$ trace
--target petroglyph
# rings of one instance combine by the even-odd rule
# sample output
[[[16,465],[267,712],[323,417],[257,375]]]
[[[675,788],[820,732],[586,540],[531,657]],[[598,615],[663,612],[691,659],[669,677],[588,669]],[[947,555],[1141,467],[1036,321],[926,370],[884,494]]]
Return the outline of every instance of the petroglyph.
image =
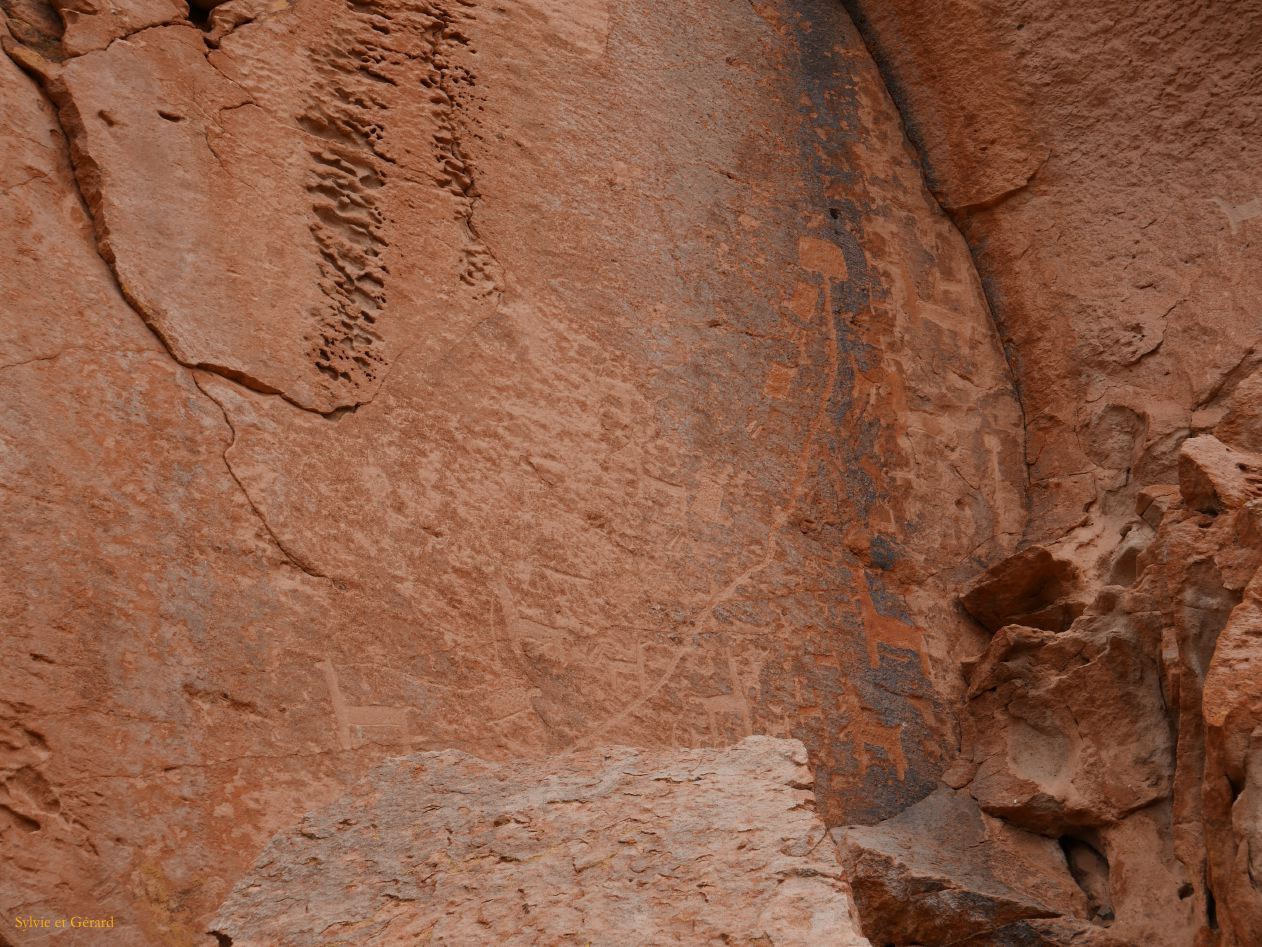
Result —
[[[788,395],[797,373],[796,367],[779,364],[773,364],[768,372],[763,391],[767,397],[777,400],[784,400]]]
[[[848,277],[848,269],[845,258],[840,248],[833,242],[811,236],[801,236],[799,240],[798,262],[804,269],[818,274],[827,281],[845,281]]]
[[[1212,201],[1222,212],[1226,216],[1233,236],[1239,234],[1245,222],[1262,217],[1262,197],[1255,197],[1241,204],[1232,204],[1218,197],[1213,197]]]
[[[866,774],[874,762],[892,764],[899,779],[906,779],[908,765],[902,746],[903,723],[891,727],[883,725],[870,719],[870,713],[859,712],[854,717],[854,723],[846,729],[845,734],[852,744],[854,754],[862,772]],[[880,750],[880,756],[874,757],[870,750]]]
[[[543,664],[569,664],[575,660],[574,641],[579,635],[578,630],[550,624],[523,616],[510,589],[505,580],[497,579],[492,586],[501,607],[505,645],[524,671],[530,673]],[[563,575],[570,580],[583,581],[583,577],[575,576],[549,569],[550,573]]]
[[[871,668],[878,668],[881,662],[881,645],[894,649],[910,651],[916,655],[922,675],[929,676],[928,660],[924,645],[924,630],[918,627],[880,613],[873,602],[866,582],[861,578],[856,584],[858,591],[858,601]]]
[[[346,751],[367,743],[406,743],[410,737],[408,708],[377,705],[347,705],[341,690],[339,678],[335,667],[331,661],[327,660],[316,664],[324,675],[333,709],[336,735],[339,747]]]
[[[741,737],[753,734],[752,712],[746,693],[746,687],[738,670],[733,655],[729,652],[727,656],[727,669],[731,689],[730,693],[703,698],[701,702],[705,712],[709,731],[712,738],[716,743],[725,739],[726,731],[719,721],[721,717],[736,717],[739,722]]]
[[[701,519],[713,523],[725,523],[729,520],[723,510],[725,494],[732,476],[732,470],[729,464],[717,475],[701,475],[692,503],[691,511]]]

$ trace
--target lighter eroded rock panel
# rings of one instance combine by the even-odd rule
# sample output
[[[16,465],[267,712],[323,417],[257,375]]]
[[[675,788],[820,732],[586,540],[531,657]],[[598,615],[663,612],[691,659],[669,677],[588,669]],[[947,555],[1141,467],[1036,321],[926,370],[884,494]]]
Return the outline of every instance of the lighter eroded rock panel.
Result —
[[[798,742],[752,736],[725,750],[647,751],[618,748],[538,763],[491,764],[452,750],[401,757],[381,765],[348,794],[272,840],[211,922],[221,942],[238,947],[277,947],[335,942],[374,945],[429,943],[453,944],[727,943],[869,947],[858,930],[848,889],[814,808],[805,748]]]

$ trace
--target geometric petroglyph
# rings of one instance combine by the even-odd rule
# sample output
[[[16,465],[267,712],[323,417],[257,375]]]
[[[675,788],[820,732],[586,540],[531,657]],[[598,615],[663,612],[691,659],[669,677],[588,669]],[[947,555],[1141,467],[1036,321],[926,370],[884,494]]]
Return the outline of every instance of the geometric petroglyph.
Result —
[[[729,482],[732,478],[732,465],[726,465],[717,477],[709,474],[700,474],[697,479],[698,485],[692,501],[691,512],[701,520],[712,523],[726,524],[730,521],[723,511],[725,493]]]
[[[763,390],[765,395],[769,398],[777,400],[782,400],[787,397],[798,372],[796,367],[775,363],[773,362],[766,378]]]
[[[367,743],[396,743],[407,742],[409,737],[408,708],[374,705],[348,705],[342,695],[336,669],[330,660],[318,662],[317,667],[323,672],[332,703],[339,747],[345,751]]]

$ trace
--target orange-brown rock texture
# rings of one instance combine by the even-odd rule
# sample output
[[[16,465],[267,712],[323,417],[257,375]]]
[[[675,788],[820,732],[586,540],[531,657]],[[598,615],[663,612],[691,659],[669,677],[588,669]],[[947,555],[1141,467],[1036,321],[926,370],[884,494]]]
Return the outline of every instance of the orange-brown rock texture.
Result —
[[[1262,942],[1262,534],[1261,2],[910,0],[227,0],[0,0],[0,910],[0,944],[572,943],[1254,945]]]

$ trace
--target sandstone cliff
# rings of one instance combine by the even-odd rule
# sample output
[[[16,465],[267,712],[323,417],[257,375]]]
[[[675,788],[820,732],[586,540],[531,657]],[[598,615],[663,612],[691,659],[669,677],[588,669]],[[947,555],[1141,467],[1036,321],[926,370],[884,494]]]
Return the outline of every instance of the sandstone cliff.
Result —
[[[397,904],[367,861],[371,832],[308,839],[292,827],[386,804],[398,834],[412,807],[440,814],[393,850],[473,859],[484,889],[533,873],[551,913],[527,929],[499,902],[487,936],[546,944],[576,934],[563,902],[587,889],[549,863],[495,874],[475,840],[534,781],[636,766],[699,764],[754,733],[803,743],[823,834],[801,816],[823,887],[777,902],[783,881],[761,850],[741,853],[718,828],[661,827],[667,845],[711,846],[744,872],[691,935],[674,926],[693,898],[691,875],[659,873],[644,942],[710,942],[724,933],[742,943],[845,943],[849,889],[873,943],[1257,943],[1262,905],[1252,879],[1262,704],[1254,679],[1262,445],[1256,128],[1262,4],[952,2],[484,0],[0,0],[0,233],[0,549],[0,862],[0,908],[27,916],[115,915],[117,944],[333,942],[263,903],[301,880],[306,847],[340,863],[338,883],[381,889],[341,922],[406,931],[463,901]],[[773,760],[723,770],[745,819],[777,794],[773,742],[745,741]],[[581,846],[624,804],[541,824],[558,846]],[[450,811],[472,773],[505,783],[471,815]],[[52,943],[52,933],[4,930],[12,943]],[[622,939],[615,912],[599,912],[601,936]],[[313,891],[313,911],[348,910]]]

